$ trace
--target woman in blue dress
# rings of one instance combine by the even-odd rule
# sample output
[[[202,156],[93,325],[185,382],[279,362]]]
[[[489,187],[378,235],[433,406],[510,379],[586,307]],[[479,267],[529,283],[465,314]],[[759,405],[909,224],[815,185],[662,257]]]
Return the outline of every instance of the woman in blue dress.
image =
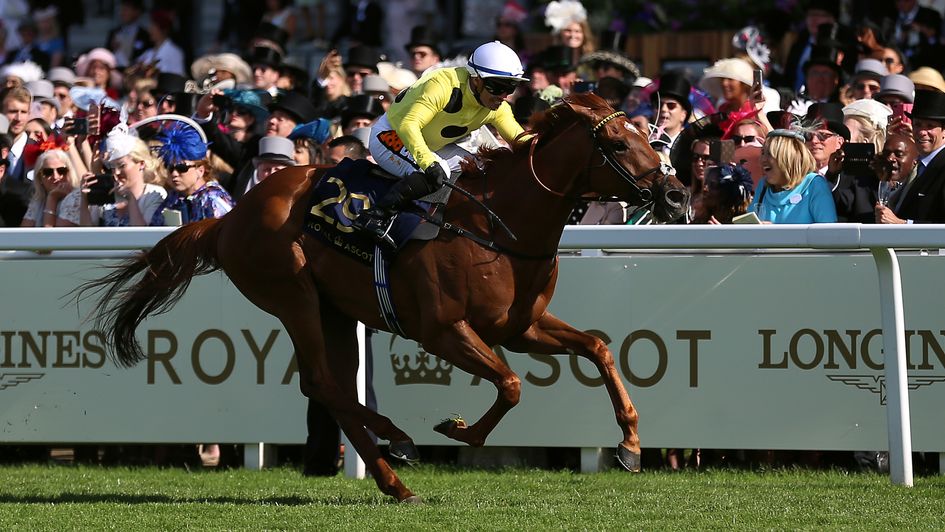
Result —
[[[170,190],[168,196],[152,218],[150,225],[154,226],[186,224],[208,218],[219,218],[231,210],[234,204],[232,198],[210,175],[211,170],[207,157],[207,145],[194,128],[186,124],[181,123],[163,130],[156,140],[162,143],[157,152],[167,172],[167,186]]]
[[[762,223],[788,224],[832,223],[837,221],[836,209],[831,190],[824,177],[816,173],[816,162],[806,146],[804,132],[799,130],[777,129],[769,133],[762,151],[760,161],[765,174],[764,179],[759,183],[749,210],[757,214]]]

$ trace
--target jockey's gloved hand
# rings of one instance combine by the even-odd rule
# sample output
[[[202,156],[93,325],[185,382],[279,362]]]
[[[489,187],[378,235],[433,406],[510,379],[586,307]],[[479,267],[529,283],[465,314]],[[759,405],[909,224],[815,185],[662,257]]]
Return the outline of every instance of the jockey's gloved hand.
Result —
[[[440,164],[434,163],[428,166],[424,172],[426,176],[428,183],[435,188],[434,190],[439,189],[447,181],[448,177]]]

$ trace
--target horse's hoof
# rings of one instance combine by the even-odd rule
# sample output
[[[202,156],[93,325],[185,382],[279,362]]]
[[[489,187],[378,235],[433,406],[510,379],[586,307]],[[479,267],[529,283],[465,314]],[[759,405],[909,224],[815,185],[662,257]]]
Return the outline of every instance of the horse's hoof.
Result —
[[[622,467],[631,472],[641,472],[641,457],[640,453],[635,453],[620,444],[617,448],[616,458]]]
[[[411,440],[405,440],[403,441],[392,441],[389,445],[389,452],[392,457],[412,465],[420,461],[419,451]]]
[[[448,437],[452,437],[451,434],[452,430],[459,428],[464,428],[467,426],[465,422],[460,416],[456,418],[446,419],[434,426],[434,430]]]
[[[422,498],[418,496],[414,495],[412,495],[400,501],[401,503],[408,504],[424,504],[424,502]]]

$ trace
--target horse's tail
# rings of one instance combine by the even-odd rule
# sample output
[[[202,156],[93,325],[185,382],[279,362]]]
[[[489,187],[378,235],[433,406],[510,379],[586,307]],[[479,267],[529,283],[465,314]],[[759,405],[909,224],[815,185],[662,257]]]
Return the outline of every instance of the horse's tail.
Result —
[[[113,267],[113,271],[102,278],[85,283],[76,289],[77,301],[90,293],[97,296],[98,304],[91,318],[92,324],[105,335],[105,347],[119,367],[131,367],[146,357],[135,336],[135,330],[148,315],[165,313],[180,300],[194,276],[212,272],[220,268],[217,258],[216,245],[220,227],[220,219],[206,219],[182,227],[159,241],[152,249]]]

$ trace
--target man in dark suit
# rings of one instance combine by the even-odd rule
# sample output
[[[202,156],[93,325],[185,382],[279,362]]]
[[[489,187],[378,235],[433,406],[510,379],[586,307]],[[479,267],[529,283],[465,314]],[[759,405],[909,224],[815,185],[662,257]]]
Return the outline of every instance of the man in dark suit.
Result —
[[[906,56],[911,58],[927,45],[937,43],[941,26],[942,17],[936,10],[918,5],[918,0],[897,0],[896,5],[898,13],[895,27],[894,38],[895,43]]]
[[[839,2],[835,0],[811,0],[808,4],[805,11],[805,29],[799,33],[797,39],[789,51],[785,66],[783,83],[791,87],[796,93],[804,84],[805,78],[804,66],[811,56],[812,48],[817,42],[819,28],[823,25],[835,24],[839,15]]]
[[[913,135],[919,156],[917,174],[906,186],[903,197],[894,214],[886,206],[876,205],[876,216],[892,223],[945,223],[945,149],[945,92],[917,90],[913,110],[909,115],[913,122]]]
[[[121,0],[119,14],[121,24],[110,31],[107,37],[105,47],[115,54],[117,65],[122,68],[132,65],[143,52],[153,46],[145,24],[141,20],[142,15],[145,11],[145,6],[143,0]]]

